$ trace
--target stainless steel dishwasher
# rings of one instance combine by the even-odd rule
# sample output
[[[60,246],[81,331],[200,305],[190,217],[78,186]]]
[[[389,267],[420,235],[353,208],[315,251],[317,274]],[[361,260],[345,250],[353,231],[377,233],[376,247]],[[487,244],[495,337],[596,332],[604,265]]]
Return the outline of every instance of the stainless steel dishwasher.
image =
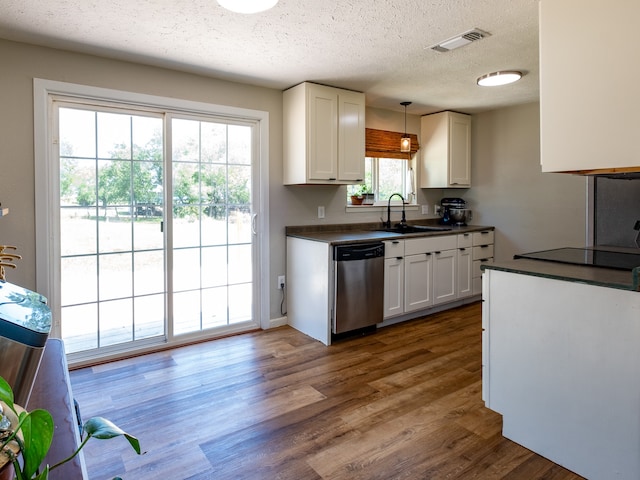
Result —
[[[335,303],[332,330],[333,334],[339,334],[373,326],[383,321],[384,263],[384,244],[380,242],[362,244],[340,245],[334,247],[335,275]]]

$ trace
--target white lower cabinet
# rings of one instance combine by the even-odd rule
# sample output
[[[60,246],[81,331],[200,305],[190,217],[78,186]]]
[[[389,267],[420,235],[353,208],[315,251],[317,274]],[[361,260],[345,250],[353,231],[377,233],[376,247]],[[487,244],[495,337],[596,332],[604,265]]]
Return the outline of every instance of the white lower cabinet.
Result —
[[[457,249],[452,249],[448,250],[435,252],[433,256],[433,305],[437,305],[456,300],[457,296]],[[453,240],[455,243],[455,236]]]
[[[408,313],[414,311],[423,309],[433,305],[434,300],[432,279],[433,277],[433,255],[429,252],[419,254],[406,256],[404,260],[404,283],[405,287],[404,292],[404,313]]]
[[[473,278],[472,233],[467,233],[465,234],[459,234],[457,244],[458,248],[457,255],[457,298],[464,298],[473,295]]]
[[[483,231],[472,233],[473,240],[472,261],[473,259],[472,272],[472,277],[473,295],[480,294],[482,293],[482,272],[481,265],[489,263],[493,263],[494,255],[494,230],[483,230]]]
[[[482,311],[483,333],[483,398],[487,407],[502,415],[503,436],[589,479],[596,480],[640,480],[640,381],[640,329],[637,321],[640,308],[640,292],[521,274],[516,271],[501,271],[490,268],[485,271]]]
[[[383,318],[393,317],[404,313],[404,240],[385,241],[384,287]]]
[[[425,309],[429,307],[457,300],[459,291],[458,268],[459,252],[457,248],[457,235],[442,235],[444,236],[423,237],[385,242],[385,278],[384,319]],[[469,275],[471,271],[469,263]]]

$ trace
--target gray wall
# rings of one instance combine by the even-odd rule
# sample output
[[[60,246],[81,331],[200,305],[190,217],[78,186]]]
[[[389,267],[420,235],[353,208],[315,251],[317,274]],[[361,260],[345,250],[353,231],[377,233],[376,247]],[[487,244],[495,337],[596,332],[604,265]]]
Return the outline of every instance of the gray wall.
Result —
[[[487,112],[473,116],[472,131],[472,187],[463,196],[475,213],[473,223],[496,226],[496,260],[509,260],[514,254],[566,246],[584,246],[586,242],[586,209],[587,181],[585,177],[553,173],[541,173],[540,162],[539,117],[539,103],[524,105]]]
[[[239,84],[180,72],[7,41],[0,39],[0,57],[3,72],[0,76],[0,103],[2,107],[0,118],[0,176],[0,203],[10,209],[10,215],[0,219],[0,243],[16,245],[23,257],[16,270],[8,271],[8,280],[28,288],[35,288],[35,227],[33,117],[33,77],[175,98],[265,111],[269,112],[270,127],[269,144],[271,189],[277,204],[282,190],[282,93],[276,90]],[[276,213],[271,219],[271,257],[268,265],[278,265],[276,272],[284,272],[284,239],[282,233],[286,219]],[[279,317],[279,292],[273,287],[271,291],[271,318]]]
[[[0,243],[17,245],[23,257],[17,270],[9,272],[9,281],[35,289],[35,221],[33,123],[33,77],[267,111],[270,116],[270,259],[270,319],[280,318],[280,292],[275,288],[276,276],[285,272],[285,225],[291,225],[370,222],[379,220],[383,211],[348,213],[345,207],[346,187],[282,186],[282,93],[277,90],[251,86],[142,65],[0,40],[0,58],[3,67],[0,79],[0,101],[3,107],[0,117],[0,169],[1,173],[0,202],[11,210],[10,215],[0,219]],[[473,149],[472,188],[463,190],[418,190],[418,203],[432,205],[444,196],[464,196],[476,213],[474,223],[497,226],[497,258],[508,258],[515,252],[584,243],[584,179],[557,174],[540,174],[539,162],[538,104],[532,104],[473,116]],[[401,131],[404,127],[404,113],[368,108],[367,127]],[[409,114],[406,130],[419,134],[419,116]],[[325,205],[326,219],[317,219],[317,205]],[[408,213],[408,219],[432,217],[413,210]]]

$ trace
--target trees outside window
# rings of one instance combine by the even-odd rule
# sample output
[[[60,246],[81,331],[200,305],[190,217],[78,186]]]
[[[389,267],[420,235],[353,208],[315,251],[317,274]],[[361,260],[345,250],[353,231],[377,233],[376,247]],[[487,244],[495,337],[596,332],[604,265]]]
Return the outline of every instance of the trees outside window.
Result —
[[[349,203],[351,195],[367,192],[373,193],[376,202],[386,202],[391,195],[395,193],[400,193],[407,201],[413,191],[413,184],[410,173],[409,164],[407,160],[402,160],[386,158],[377,158],[367,157],[365,160],[365,179],[364,186],[358,185],[349,185],[347,189],[347,200]]]

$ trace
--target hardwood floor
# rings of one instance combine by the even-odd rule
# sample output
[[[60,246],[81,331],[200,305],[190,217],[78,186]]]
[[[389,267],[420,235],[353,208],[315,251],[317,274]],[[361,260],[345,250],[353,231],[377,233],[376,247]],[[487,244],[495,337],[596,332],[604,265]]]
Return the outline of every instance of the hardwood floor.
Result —
[[[91,480],[111,479],[115,474],[131,480],[160,479],[296,479],[445,479],[576,480],[582,478],[502,437],[500,416],[484,407],[481,397],[481,306],[474,304],[378,330],[375,334],[346,340],[327,347],[288,327],[232,337],[71,372],[72,387],[84,419],[100,414],[139,438],[146,455],[136,456],[124,439],[91,440],[84,451]]]

